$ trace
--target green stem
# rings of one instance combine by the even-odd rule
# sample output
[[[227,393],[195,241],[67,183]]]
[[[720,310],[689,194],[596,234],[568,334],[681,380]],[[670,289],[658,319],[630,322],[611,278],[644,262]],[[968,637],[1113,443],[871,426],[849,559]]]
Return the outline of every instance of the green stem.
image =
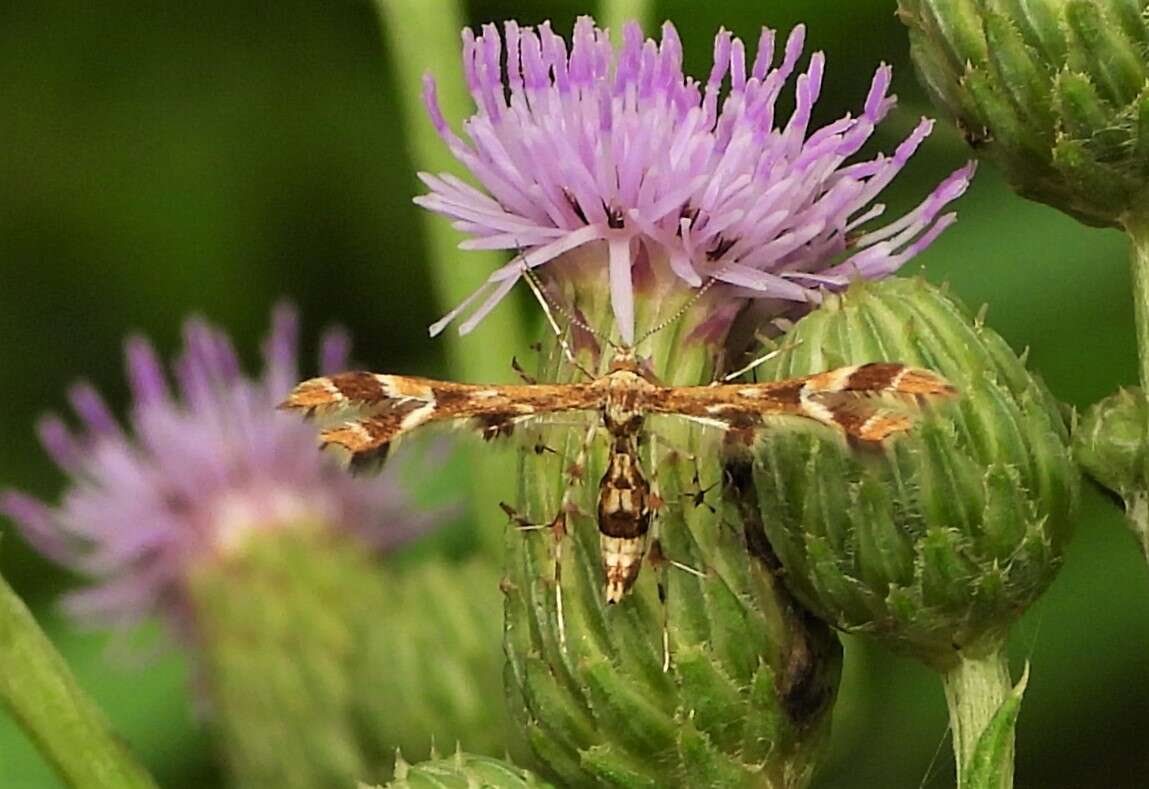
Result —
[[[974,789],[966,776],[981,736],[1011,693],[1012,687],[1004,644],[1000,644],[980,657],[961,656],[957,665],[942,674],[944,690],[953,734],[953,745],[957,770],[957,786],[961,789]],[[1013,732],[1010,726],[1001,750],[1002,755],[996,773],[998,780],[992,789],[1009,789],[1013,784]]]
[[[399,101],[412,162],[418,171],[465,175],[434,130],[422,102],[422,77],[428,72],[436,78],[440,105],[447,120],[457,122],[471,111],[462,71],[460,33],[464,21],[460,3],[455,0],[375,0],[385,42],[391,55]],[[527,340],[520,316],[509,301],[487,317],[464,341],[451,327],[443,335],[450,367],[463,382],[496,383],[512,380],[512,358],[527,351]],[[441,314],[447,312],[484,284],[489,274],[506,261],[498,252],[472,251],[461,254],[457,247],[462,237],[444,218],[421,213],[429,266]],[[482,505],[476,514],[482,542],[496,557],[502,554],[505,518],[494,505],[500,498],[509,499],[514,489],[513,464],[509,461],[492,463],[485,455],[481,477],[477,473],[471,483]]]
[[[1131,253],[1130,259],[1139,373],[1142,393],[1149,393],[1149,216],[1129,214],[1125,218],[1125,227],[1130,239]],[[1129,501],[1127,508],[1127,520],[1138,540],[1144,556],[1149,560],[1149,519],[1145,491],[1143,490]],[[1146,454],[1145,467],[1139,470],[1143,488],[1149,480],[1149,454]],[[1149,441],[1149,424],[1145,424],[1143,441]]]
[[[1129,216],[1125,217],[1125,227],[1131,242],[1131,268],[1135,318],[1135,323],[1140,379],[1143,391],[1149,391],[1149,217]]]
[[[651,23],[653,2],[649,0],[602,0],[599,13],[596,20],[600,26],[610,30],[616,46],[621,44],[621,32],[624,24],[629,21],[637,21],[645,32],[649,33],[648,27]]]
[[[1149,562],[1149,495],[1144,491],[1134,492],[1126,503],[1126,520],[1138,541],[1145,559]]]
[[[79,686],[61,655],[57,652],[22,601],[4,580],[0,578],[0,701],[33,741],[66,785],[86,789],[130,789],[156,786],[146,769],[134,759],[123,742],[112,732],[103,714]]]

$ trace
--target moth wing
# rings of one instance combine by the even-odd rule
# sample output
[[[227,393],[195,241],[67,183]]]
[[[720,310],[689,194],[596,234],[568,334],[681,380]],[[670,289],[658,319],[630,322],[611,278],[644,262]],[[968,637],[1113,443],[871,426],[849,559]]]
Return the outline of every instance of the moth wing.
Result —
[[[879,397],[890,394],[904,399],[954,395],[956,390],[944,379],[930,371],[894,363],[881,362],[845,367],[813,375],[767,383],[724,384],[698,387],[658,388],[651,396],[648,408],[653,413],[679,416],[700,424],[743,436],[747,441],[773,417],[797,417],[812,420],[840,430],[853,439],[868,443],[880,443],[890,436],[908,429],[913,423],[913,410]]]
[[[283,404],[284,408],[304,411],[310,414],[334,414],[351,417],[321,432],[321,444],[341,447],[349,453],[351,466],[361,468],[380,460],[394,441],[420,427],[437,423],[473,429],[486,439],[510,434],[518,424],[564,412],[593,410],[598,406],[599,396],[589,385],[522,385],[496,386],[468,385],[431,379],[360,372],[350,372],[300,383]]]

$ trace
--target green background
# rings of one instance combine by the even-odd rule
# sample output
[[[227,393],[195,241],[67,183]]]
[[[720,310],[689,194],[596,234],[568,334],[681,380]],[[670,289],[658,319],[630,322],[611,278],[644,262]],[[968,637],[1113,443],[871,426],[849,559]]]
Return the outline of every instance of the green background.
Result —
[[[399,124],[389,60],[372,7],[365,1],[145,3],[5,0],[0,6],[0,483],[55,497],[64,483],[34,440],[33,420],[45,410],[65,408],[65,387],[80,376],[92,380],[120,410],[126,404],[120,342],[131,329],[147,332],[166,355],[176,348],[183,316],[196,311],[227,327],[252,363],[273,302],[286,294],[302,307],[311,351],[319,326],[338,321],[353,329],[359,360],[377,369],[450,376],[440,342],[428,339],[425,326],[439,316],[421,258],[413,174]],[[1019,787],[1144,786],[1149,775],[1149,573],[1114,506],[1090,489],[1064,571],[1012,635],[1015,670],[1031,660],[1032,676],[1018,728]],[[993,168],[984,165],[959,208],[960,222],[906,269],[949,284],[971,307],[989,302],[988,322],[1028,357],[1058,397],[1080,408],[1136,378],[1123,236],[1090,228],[1010,194]],[[215,784],[209,737],[188,691],[186,663],[172,650],[147,662],[109,651],[106,636],[79,631],[54,612],[54,600],[76,582],[36,557],[15,537],[3,540],[2,570],[35,609],[86,685],[166,787]],[[672,18],[684,39],[688,72],[706,75],[714,31],[723,25],[753,42],[762,23],[785,31],[799,20],[808,23],[810,47],[827,51],[829,70],[815,119],[824,122],[860,107],[876,64],[891,62],[901,104],[876,137],[889,152],[921,114],[933,114],[915,80],[892,0],[725,2],[666,1],[656,4],[657,18]],[[904,787],[953,785],[941,684],[921,666],[850,639],[844,691],[836,715],[833,751],[819,780],[823,787]],[[942,124],[885,197],[893,212],[910,207],[968,155],[956,134]],[[7,719],[0,721],[0,786],[56,786],[55,780]],[[564,34],[587,4],[484,0],[467,6],[471,23],[511,17],[527,24],[550,18]]]

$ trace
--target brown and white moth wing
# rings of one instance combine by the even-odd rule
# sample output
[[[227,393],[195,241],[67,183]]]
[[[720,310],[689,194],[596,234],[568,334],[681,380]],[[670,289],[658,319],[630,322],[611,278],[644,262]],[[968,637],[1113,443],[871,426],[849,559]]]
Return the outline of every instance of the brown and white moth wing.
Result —
[[[768,383],[727,384],[702,387],[659,388],[650,394],[648,409],[653,413],[677,414],[697,422],[750,437],[771,416],[795,416],[809,419],[843,430],[849,437],[873,444],[909,428],[913,421],[911,415],[870,398],[884,394],[916,397],[953,395],[955,390],[949,383],[932,372],[895,363],[871,363],[841,368],[809,376]]]
[[[356,417],[321,432],[321,444],[340,446],[350,453],[352,466],[359,468],[380,459],[393,441],[425,424],[448,423],[475,428],[485,439],[509,434],[517,423],[544,415],[568,411],[593,410],[601,397],[586,385],[529,385],[495,386],[470,385],[420,378],[359,372],[308,380],[297,386],[282,407],[310,412],[347,411]]]
[[[891,362],[874,362],[865,364],[843,367],[798,379],[805,382],[807,393],[815,394],[849,393],[863,395],[890,394],[909,396],[953,396],[957,390],[946,380],[932,371]]]
[[[444,382],[416,377],[381,374],[359,371],[352,371],[329,376],[312,378],[299,383],[279,408],[305,411],[309,415],[326,411],[351,410],[400,401],[417,400],[428,402],[433,398],[433,387]]]

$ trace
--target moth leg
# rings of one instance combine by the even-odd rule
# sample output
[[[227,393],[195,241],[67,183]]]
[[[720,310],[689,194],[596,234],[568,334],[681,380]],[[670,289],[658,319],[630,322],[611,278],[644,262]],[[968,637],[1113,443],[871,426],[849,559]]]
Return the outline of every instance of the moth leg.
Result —
[[[782,352],[791,350],[799,344],[800,340],[781,345],[777,348],[769,352],[758,357],[742,367],[715,380],[712,385],[731,382],[756,369],[763,364],[781,354]]]
[[[669,672],[671,659],[669,629],[669,611],[667,603],[666,567],[667,563],[660,539],[661,523],[660,513],[664,506],[664,502],[661,497],[658,476],[659,463],[653,462],[650,477],[650,496],[648,505],[652,511],[650,541],[647,553],[647,559],[655,576],[657,593],[661,614],[661,632],[662,672]],[[651,456],[652,462],[658,457],[658,436],[651,435]]]
[[[699,457],[697,453],[689,451],[677,445],[661,433],[648,427],[648,434],[650,438],[652,466],[655,470],[652,474],[652,480],[657,477],[657,467],[671,453],[689,462],[693,468],[692,481],[696,489],[694,492],[683,492],[679,494],[682,499],[691,503],[694,507],[705,506],[714,513],[714,508],[705,499],[706,495],[719,484],[719,479],[703,489],[700,477]],[[660,458],[657,452],[656,443],[665,447]]]
[[[667,603],[667,589],[665,573],[667,561],[659,539],[656,535],[651,541],[647,556],[649,562],[655,575],[658,599],[661,612],[661,630],[662,672],[669,672],[670,666],[669,611]],[[657,525],[652,525],[652,530],[657,536]]]
[[[561,574],[562,560],[562,545],[567,533],[566,523],[567,513],[562,508],[549,523],[532,523],[522,516],[512,507],[504,502],[500,502],[500,506],[517,529],[523,532],[542,531],[550,531],[553,542],[552,554],[554,558],[553,581],[556,597],[556,621],[559,634],[560,648],[565,652],[566,646],[564,612],[562,598]]]
[[[566,646],[564,602],[561,577],[562,555],[562,539],[567,535],[566,524],[567,514],[578,510],[575,500],[578,486],[583,482],[588,454],[598,432],[598,424],[591,424],[587,428],[574,460],[567,468],[566,472],[568,479],[560,503],[559,512],[555,519],[554,542],[555,561],[554,572],[556,619],[559,635],[560,647],[565,654]]]
[[[661,497],[658,474],[660,463],[652,462],[650,506],[655,516],[651,519],[651,537],[647,558],[655,574],[658,598],[662,613],[662,671],[669,672],[671,660],[667,575],[668,569],[673,568],[703,579],[707,578],[707,573],[670,557],[664,551],[660,537],[661,527],[660,511],[669,505]],[[713,507],[705,502],[705,494],[714,488],[717,482],[702,489],[697,456],[671,447],[669,452],[675,452],[689,459],[693,466],[693,481],[698,492],[681,492],[680,497],[694,502],[694,506],[705,505],[713,511]],[[651,433],[651,460],[659,458],[659,443],[669,444],[665,437]]]
[[[501,503],[501,507],[520,531],[550,531],[552,537],[553,571],[552,579],[555,595],[555,618],[560,649],[566,653],[565,612],[562,584],[563,543],[567,533],[567,518],[569,513],[578,510],[574,499],[586,465],[588,452],[597,432],[597,425],[592,425],[587,428],[586,434],[573,461],[566,463],[568,456],[563,452],[546,445],[540,435],[532,449],[537,454],[553,453],[561,457],[566,465],[564,472],[568,479],[556,514],[550,522],[532,523],[507,504]]]

